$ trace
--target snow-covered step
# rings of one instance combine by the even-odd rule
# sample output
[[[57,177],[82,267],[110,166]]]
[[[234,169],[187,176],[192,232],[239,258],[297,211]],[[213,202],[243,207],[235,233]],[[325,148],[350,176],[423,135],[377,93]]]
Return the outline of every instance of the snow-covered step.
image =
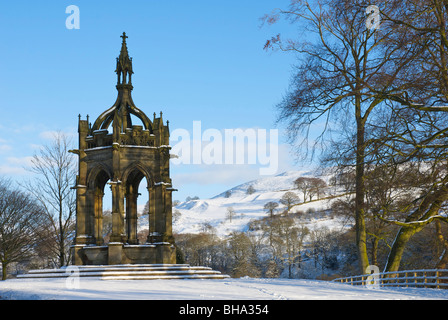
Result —
[[[221,275],[221,273],[217,271],[209,270],[177,270],[155,271],[130,271],[125,270],[121,271],[109,271],[87,272],[76,272],[79,276],[86,277],[102,277],[102,278],[114,276],[118,277],[123,276],[131,276],[135,277],[144,276],[149,276],[153,277],[162,276],[171,276],[200,275],[204,276],[213,275]],[[56,278],[67,277],[75,274],[70,272],[34,272],[23,275],[19,275],[18,277],[23,278]]]
[[[221,274],[211,274],[207,275],[201,274],[192,274],[188,275],[184,274],[185,275],[166,275],[150,276],[144,275],[146,276],[136,276],[132,275],[122,276],[106,276],[102,277],[102,279],[107,280],[145,280],[168,279],[224,279],[229,278],[229,276]]]
[[[95,277],[107,280],[125,280],[138,279],[142,280],[159,279],[222,279],[230,277],[222,274],[218,271],[215,271],[208,267],[181,265],[112,265],[110,266],[75,266],[66,268],[54,269],[31,270],[26,274],[18,275],[18,278],[63,278],[71,276],[88,277]]]
[[[63,274],[75,271],[84,273],[91,272],[100,272],[127,271],[159,271],[190,270],[211,270],[211,268],[205,267],[192,267],[188,265],[124,265],[113,265],[109,266],[72,266],[67,268],[53,269],[44,269],[30,270],[29,272],[30,274],[53,273],[59,273]]]

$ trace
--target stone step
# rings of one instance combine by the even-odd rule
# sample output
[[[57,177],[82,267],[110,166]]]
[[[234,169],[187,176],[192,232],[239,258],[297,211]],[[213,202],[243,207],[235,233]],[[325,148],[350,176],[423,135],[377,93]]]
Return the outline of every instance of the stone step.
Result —
[[[154,276],[134,276],[130,275],[126,276],[107,276],[102,278],[102,279],[107,280],[142,280],[171,279],[223,279],[230,278],[228,277],[230,276],[221,274],[211,275],[195,274],[191,274],[193,275],[176,275]]]
[[[65,278],[70,276],[89,277],[94,277],[106,280],[136,280],[165,279],[224,279],[230,277],[222,274],[218,271],[215,271],[208,267],[181,265],[111,265],[109,266],[76,266],[67,268],[53,269],[31,270],[26,274],[18,275],[18,278]]]
[[[75,268],[79,272],[101,272],[126,271],[164,271],[187,270],[212,270],[208,267],[197,266],[181,265],[134,265],[113,265],[111,266],[73,266],[68,268],[52,269],[44,269],[30,270],[29,272],[30,274],[53,273],[65,273],[70,272],[70,268]]]
[[[198,271],[194,270],[170,270],[168,271],[113,271],[91,272],[77,272],[76,274],[82,277],[98,277],[125,276],[131,275],[135,277],[142,276],[168,276],[173,275],[177,276],[190,275],[218,275],[222,274],[219,271],[207,270]],[[34,272],[23,275],[18,275],[18,277],[23,278],[61,278],[68,277],[74,275],[74,273],[68,272]]]

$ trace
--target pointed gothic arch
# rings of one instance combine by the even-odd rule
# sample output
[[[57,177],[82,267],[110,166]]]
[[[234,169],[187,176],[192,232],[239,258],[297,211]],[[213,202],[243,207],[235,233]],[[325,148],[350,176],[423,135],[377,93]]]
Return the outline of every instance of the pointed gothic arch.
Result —
[[[104,245],[103,230],[103,201],[105,193],[105,189],[107,182],[112,180],[111,170],[102,164],[99,164],[91,170],[89,174],[87,186],[87,200],[89,207],[94,208],[87,217],[87,222],[89,226],[91,236],[96,245]]]
[[[138,244],[137,231],[138,216],[137,207],[138,198],[141,194],[139,192],[141,182],[142,184],[145,179],[147,184],[146,190],[147,189],[149,193],[149,186],[153,183],[151,171],[140,161],[134,161],[123,173],[123,177],[122,182],[125,189],[126,208],[125,211],[125,227],[127,238],[127,243],[132,244]]]

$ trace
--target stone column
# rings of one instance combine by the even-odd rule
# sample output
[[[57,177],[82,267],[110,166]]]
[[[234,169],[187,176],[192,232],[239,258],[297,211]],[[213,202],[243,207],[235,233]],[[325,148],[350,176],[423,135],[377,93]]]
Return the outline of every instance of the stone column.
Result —
[[[103,243],[103,200],[104,194],[105,193],[100,190],[95,191],[94,202],[94,235],[96,240],[96,244],[98,245],[102,245]]]
[[[155,200],[154,202],[155,197],[154,188],[152,187],[148,187],[148,192],[149,198],[148,196],[149,208],[148,216],[149,222],[149,233],[147,238],[147,242],[150,243],[155,242],[153,241],[153,237],[155,230]]]
[[[164,241],[167,242],[174,243],[174,238],[172,232],[172,192],[176,190],[172,188],[165,188],[165,193],[164,191],[165,199],[165,210],[164,208],[165,214],[165,237]]]
[[[112,234],[109,242],[122,242],[125,240],[124,225],[124,198],[122,189],[121,182],[108,182],[111,186],[112,194]]]
[[[92,239],[90,231],[88,227],[88,194],[86,186],[76,185],[76,233],[75,244],[72,248],[72,261],[73,265],[84,265],[82,249],[85,247],[84,246],[91,243]]]
[[[86,201],[86,187],[76,186],[76,239],[75,244],[86,244],[87,242],[88,232],[86,226],[86,221],[87,219],[86,214],[87,210]]]
[[[108,247],[108,264],[111,265],[122,264],[122,259],[123,241],[125,240],[124,227],[124,200],[121,182],[108,182],[111,186],[112,194],[112,233]]]
[[[152,238],[152,242],[162,242],[166,227],[165,223],[164,200],[164,194],[163,190],[164,188],[163,184],[157,184],[152,188],[154,189],[153,193],[154,197],[153,196],[154,208],[154,229]]]
[[[129,192],[126,196],[126,219],[127,239],[128,244],[138,244],[137,233],[137,203],[138,193],[133,192]]]

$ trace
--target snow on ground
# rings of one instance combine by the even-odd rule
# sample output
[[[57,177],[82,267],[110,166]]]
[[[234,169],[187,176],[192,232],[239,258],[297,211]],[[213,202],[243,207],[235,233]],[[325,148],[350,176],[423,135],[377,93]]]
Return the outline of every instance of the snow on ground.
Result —
[[[0,299],[5,300],[405,300],[448,299],[448,290],[407,288],[371,289],[343,284],[314,280],[286,279],[262,279],[248,278],[217,280],[140,280],[119,281],[79,278],[79,288],[74,287],[75,282],[64,279],[16,279],[0,281]]]

